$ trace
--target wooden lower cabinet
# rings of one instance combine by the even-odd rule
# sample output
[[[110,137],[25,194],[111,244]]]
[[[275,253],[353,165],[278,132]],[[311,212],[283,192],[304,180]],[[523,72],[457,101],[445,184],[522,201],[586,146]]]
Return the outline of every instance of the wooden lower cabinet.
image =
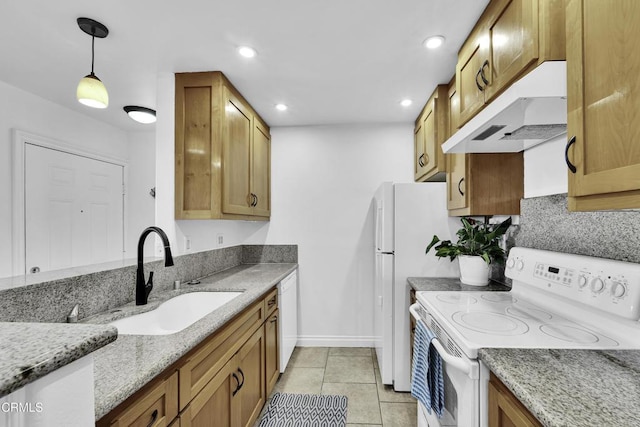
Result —
[[[254,425],[279,374],[277,347],[278,339],[278,324],[277,291],[275,287],[261,299],[246,309],[144,387],[97,422],[96,426],[187,427],[250,427]],[[269,309],[271,313],[267,321],[265,314]]]
[[[279,377],[280,372],[279,363],[279,341],[278,337],[279,321],[279,312],[277,309],[267,320],[264,327],[265,331],[265,343],[266,350],[265,359],[266,381],[266,390],[268,396],[273,389]]]
[[[488,385],[489,395],[488,399],[489,411],[489,427],[541,427],[542,425],[527,409],[493,373],[491,373]]]

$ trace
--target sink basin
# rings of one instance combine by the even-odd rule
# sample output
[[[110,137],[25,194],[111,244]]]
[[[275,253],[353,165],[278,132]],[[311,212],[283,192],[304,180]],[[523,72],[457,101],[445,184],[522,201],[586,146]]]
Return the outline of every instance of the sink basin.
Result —
[[[125,318],[109,323],[117,328],[119,334],[128,335],[166,335],[179,332],[236,297],[242,294],[242,292],[194,292],[177,296],[161,304],[154,310]]]

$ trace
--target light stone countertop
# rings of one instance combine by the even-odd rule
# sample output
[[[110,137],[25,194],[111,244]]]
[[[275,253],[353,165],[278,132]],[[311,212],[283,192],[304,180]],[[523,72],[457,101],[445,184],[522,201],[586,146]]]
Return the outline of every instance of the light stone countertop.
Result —
[[[162,302],[179,294],[197,291],[244,291],[241,295],[179,332],[168,335],[145,336],[133,335],[119,335],[116,341],[94,352],[95,400],[96,421],[108,413],[210,335],[265,294],[270,289],[297,268],[297,264],[266,264],[241,265],[202,279],[199,285],[182,285],[180,291],[170,291],[156,295],[152,292],[147,306],[137,307],[134,302],[121,307],[114,313],[110,312],[85,319],[83,322],[96,323],[104,323],[126,316],[150,310],[156,307]]]
[[[77,324],[0,322],[0,397],[4,396],[110,343],[116,340],[117,334],[116,328],[108,325],[89,325]]]
[[[609,351],[541,349],[491,349],[479,350],[480,358],[545,427],[614,427],[640,427],[640,351],[631,350]]]

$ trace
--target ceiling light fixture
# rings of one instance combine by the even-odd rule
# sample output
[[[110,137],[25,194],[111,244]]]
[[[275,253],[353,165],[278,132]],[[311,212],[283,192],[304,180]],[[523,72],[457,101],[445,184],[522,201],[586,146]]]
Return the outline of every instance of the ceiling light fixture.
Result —
[[[412,100],[410,99],[405,99],[400,102],[401,106],[406,107],[410,106],[412,104]]]
[[[284,111],[288,109],[287,105],[280,103],[275,106],[276,109],[280,111]]]
[[[250,47],[246,46],[242,46],[238,48],[238,53],[242,56],[248,58],[252,58],[256,56],[258,52],[254,49]]]
[[[437,36],[432,36],[426,39],[423,43],[424,46],[429,49],[435,49],[439,47],[444,43],[445,39],[445,37],[440,35],[435,35]]]
[[[145,107],[137,106],[125,106],[123,108],[130,118],[139,123],[148,124],[156,122],[156,111]]]
[[[83,32],[92,36],[92,44],[91,73],[82,78],[77,87],[76,95],[79,102],[93,108],[106,108],[109,102],[108,95],[106,88],[99,78],[94,73],[94,46],[95,38],[105,38],[108,34],[108,30],[106,26],[92,19],[82,17],[77,19],[78,25]]]

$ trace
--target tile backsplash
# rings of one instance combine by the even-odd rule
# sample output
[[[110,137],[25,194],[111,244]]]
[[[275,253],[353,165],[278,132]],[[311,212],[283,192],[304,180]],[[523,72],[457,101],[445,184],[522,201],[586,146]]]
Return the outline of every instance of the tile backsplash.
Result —
[[[136,265],[122,267],[4,290],[0,291],[0,321],[21,322],[65,322],[67,314],[78,304],[80,319],[118,307],[134,300],[136,276]],[[165,268],[163,260],[148,262],[144,264],[147,279],[149,271],[154,271],[154,292],[160,292],[172,289],[175,280],[187,281],[205,276],[243,264],[262,263],[297,263],[297,245],[250,245],[224,248],[183,255],[174,257],[174,267]]]

